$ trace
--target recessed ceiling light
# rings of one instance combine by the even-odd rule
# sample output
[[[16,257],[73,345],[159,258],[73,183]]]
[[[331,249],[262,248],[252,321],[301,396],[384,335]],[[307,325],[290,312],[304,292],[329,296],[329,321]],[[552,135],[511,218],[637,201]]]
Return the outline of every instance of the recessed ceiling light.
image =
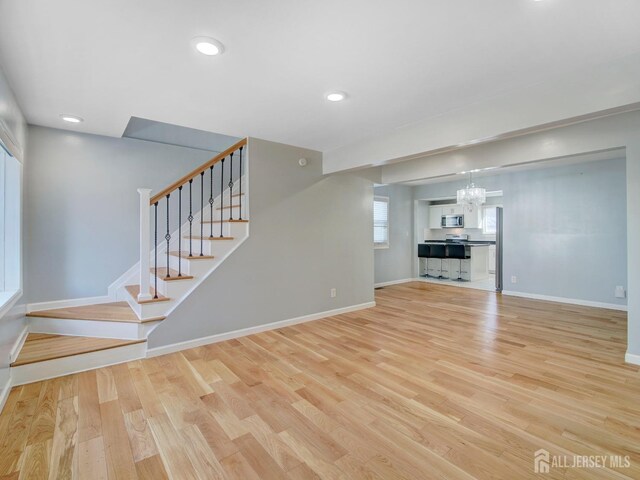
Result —
[[[63,120],[70,123],[80,123],[84,121],[84,119],[78,116],[65,114],[61,114],[60,116],[62,120]]]
[[[338,102],[342,101],[347,97],[346,93],[337,91],[333,92],[331,92],[326,95],[326,99],[332,102]]]
[[[205,55],[210,56],[221,55],[224,51],[224,47],[221,42],[215,39],[208,37],[197,37],[192,40],[193,47],[199,52]]]

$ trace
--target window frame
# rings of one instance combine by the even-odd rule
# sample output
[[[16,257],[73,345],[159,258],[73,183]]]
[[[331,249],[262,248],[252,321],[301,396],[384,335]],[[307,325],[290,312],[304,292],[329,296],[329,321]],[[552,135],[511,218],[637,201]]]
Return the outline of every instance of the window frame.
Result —
[[[0,266],[2,270],[2,290],[0,290],[0,318],[8,312],[22,295],[23,291],[22,225],[23,191],[23,164],[19,156],[15,156],[0,140],[0,152],[3,156],[0,166],[3,171],[0,177],[3,181],[2,192],[3,197],[0,206],[3,210],[0,234],[3,240],[0,245],[2,249],[2,261]]]
[[[383,196],[376,195],[374,198],[374,206],[373,220],[374,238],[374,249],[386,249],[390,248],[390,198],[387,196]],[[386,242],[375,242],[375,230],[376,226],[375,219],[375,202],[382,202],[386,203],[387,207],[386,224]]]
[[[496,235],[497,233],[497,224],[496,227],[496,231],[492,232],[487,232],[486,225],[486,210],[489,209],[493,209],[502,208],[502,204],[498,204],[494,205],[483,205],[482,208],[482,234],[485,235]]]

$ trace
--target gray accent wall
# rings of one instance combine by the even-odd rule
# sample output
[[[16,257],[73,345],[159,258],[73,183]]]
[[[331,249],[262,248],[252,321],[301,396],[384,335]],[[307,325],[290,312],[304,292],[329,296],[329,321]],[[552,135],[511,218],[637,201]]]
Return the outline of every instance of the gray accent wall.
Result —
[[[627,287],[627,220],[626,197],[626,159],[615,159],[480,177],[475,182],[489,190],[502,190],[504,211],[504,290],[621,305],[626,305],[627,300],[615,298],[614,291],[616,285]],[[422,199],[445,197],[455,195],[456,190],[464,186],[465,180],[427,185],[414,187],[414,198]],[[511,283],[511,276],[516,276],[518,283]]]
[[[157,191],[206,161],[212,156],[211,152],[132,139],[108,137],[35,126],[30,126],[28,139],[29,165],[25,178],[26,207],[25,240],[25,300],[30,303],[106,295],[108,286],[138,261],[139,247],[139,198],[137,187],[148,187]]]
[[[149,344],[151,348],[326,311],[357,305],[373,301],[373,281],[372,214],[373,186],[370,180],[353,173],[324,176],[322,172],[322,158],[319,152],[256,139],[249,139],[249,179],[250,237],[150,335]],[[300,167],[297,162],[302,156],[309,160],[307,167]],[[337,288],[337,297],[330,298],[331,288]]]
[[[414,246],[413,223],[413,196],[412,187],[400,185],[387,185],[374,188],[374,195],[388,197],[389,201],[389,248],[378,248],[374,249],[375,269],[375,284],[390,282],[414,277],[412,269],[413,261],[416,254]]]

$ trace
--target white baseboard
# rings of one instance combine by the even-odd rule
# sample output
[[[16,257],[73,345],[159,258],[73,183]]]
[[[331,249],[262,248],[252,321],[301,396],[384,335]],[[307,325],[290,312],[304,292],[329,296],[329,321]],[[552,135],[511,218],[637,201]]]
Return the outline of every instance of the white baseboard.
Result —
[[[13,363],[17,358],[26,340],[27,336],[29,332],[29,328],[26,324],[19,336],[16,340],[10,352],[10,356],[9,363]]]
[[[378,283],[374,284],[374,288],[376,288],[394,285],[411,282],[416,281],[416,279],[414,278],[406,278],[404,279],[391,281]]]
[[[375,302],[368,302],[362,304],[331,310],[275,322],[218,334],[168,345],[152,348],[147,350],[147,357],[153,357],[210,344],[241,337],[266,331],[311,321],[364,309],[375,307]]]
[[[625,362],[630,364],[639,365],[640,365],[640,355],[634,354],[627,352],[625,355]]]
[[[0,412],[1,414],[4,407],[12,387],[12,380],[10,376],[0,392]]]
[[[569,298],[535,294],[511,291],[502,291],[503,295],[519,297],[540,300],[561,303],[576,305],[599,308],[609,309],[621,311],[627,311],[627,306],[625,305],[614,304],[590,301],[579,299],[573,299]]]
[[[37,311],[61,308],[73,307],[91,305],[95,304],[108,303],[116,301],[115,297],[108,295],[104,296],[88,297],[74,299],[62,300],[27,304],[27,312],[29,313]]]

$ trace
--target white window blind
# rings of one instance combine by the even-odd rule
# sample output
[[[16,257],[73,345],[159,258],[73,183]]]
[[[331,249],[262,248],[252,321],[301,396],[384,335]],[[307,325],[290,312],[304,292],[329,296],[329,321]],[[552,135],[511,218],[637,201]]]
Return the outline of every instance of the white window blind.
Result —
[[[373,235],[375,247],[389,247],[389,197],[374,197],[373,219],[374,229]]]

